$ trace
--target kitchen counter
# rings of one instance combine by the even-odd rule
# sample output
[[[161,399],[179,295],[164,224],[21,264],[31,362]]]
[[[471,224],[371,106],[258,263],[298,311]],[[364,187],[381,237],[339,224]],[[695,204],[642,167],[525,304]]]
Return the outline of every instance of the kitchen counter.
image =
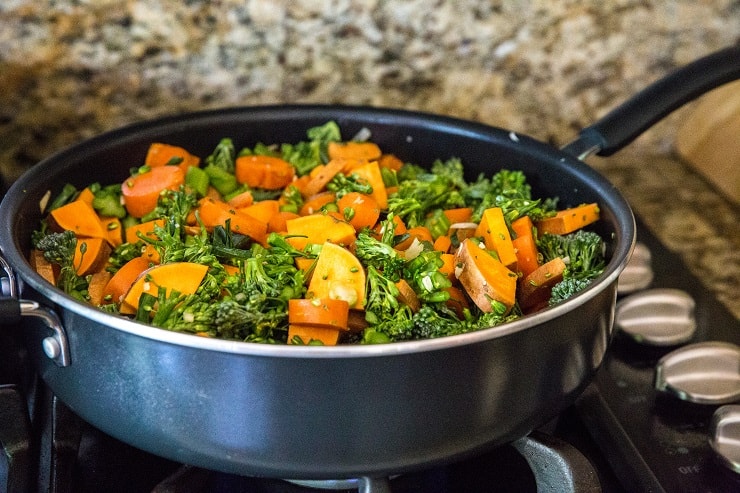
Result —
[[[5,181],[12,181],[35,162],[79,140],[128,123],[167,114],[225,106],[286,103],[329,103],[389,106],[445,114],[509,128],[561,146],[610,109],[673,68],[734,42],[740,37],[740,6],[734,0],[716,0],[551,2],[544,0],[513,2],[390,0],[222,0],[214,2],[155,0],[42,1],[12,0],[0,4],[0,170]],[[694,273],[740,318],[740,238],[737,231],[738,207],[675,156],[673,145],[677,127],[691,109],[689,105],[658,124],[623,151],[607,159],[593,158],[588,161],[614,182],[660,239],[684,258]]]

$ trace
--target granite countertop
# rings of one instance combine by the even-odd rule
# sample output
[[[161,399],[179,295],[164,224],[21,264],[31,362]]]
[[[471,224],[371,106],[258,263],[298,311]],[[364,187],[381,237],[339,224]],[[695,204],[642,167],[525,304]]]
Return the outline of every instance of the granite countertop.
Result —
[[[733,0],[616,1],[556,2],[540,0],[513,2],[390,0],[223,0],[208,2],[161,0],[7,0],[0,4],[0,167],[4,181],[11,181],[35,162],[79,140],[128,123],[167,114],[238,105],[293,103],[328,103],[388,106],[445,114],[507,128],[559,145],[566,143],[580,130],[649,83],[676,67],[715,50],[737,42],[740,37],[740,4]],[[740,318],[740,262],[736,204],[727,200],[675,156],[672,145],[677,126],[691,106],[668,117],[616,156],[588,160],[621,188],[634,208],[667,246],[679,253],[694,272]]]

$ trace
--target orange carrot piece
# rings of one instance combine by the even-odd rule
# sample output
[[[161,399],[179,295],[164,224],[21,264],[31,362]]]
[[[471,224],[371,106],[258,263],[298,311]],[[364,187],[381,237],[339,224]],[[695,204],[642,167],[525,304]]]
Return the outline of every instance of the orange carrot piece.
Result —
[[[33,269],[43,278],[52,285],[56,285],[56,283],[58,272],[58,266],[46,260],[42,251],[37,249],[33,249],[29,258],[29,261]]]
[[[533,232],[534,224],[532,220],[529,216],[523,216],[511,222],[511,228],[514,232],[517,237],[525,236],[527,235],[532,236]]]
[[[78,238],[73,260],[73,264],[78,275],[83,276],[101,270],[110,257],[111,249],[106,239],[102,238]]]
[[[444,264],[439,268],[439,272],[447,276],[448,279],[453,282],[457,282],[457,278],[455,276],[455,255],[448,253],[444,253],[440,256]]]
[[[349,305],[347,301],[338,299],[324,298],[314,298],[312,299],[290,299],[288,307],[288,318],[289,324],[319,326],[343,330],[347,330],[348,324]]]
[[[238,157],[235,162],[235,174],[236,178],[239,183],[245,183],[251,187],[275,190],[284,188],[292,182],[295,176],[295,168],[289,163],[281,158],[265,155],[249,155]]]
[[[115,217],[101,217],[100,220],[102,225],[107,232],[107,236],[106,238],[109,244],[114,248],[121,245],[123,242],[124,229],[119,219]]]
[[[536,243],[532,235],[519,236],[512,241],[517,257],[517,267],[523,276],[527,276],[539,267],[538,254]]]
[[[88,292],[89,302],[93,305],[97,306],[104,303],[104,291],[107,284],[113,275],[105,270],[100,270],[91,275],[88,287]]]
[[[268,231],[273,232],[282,233],[287,232],[287,221],[294,218],[301,217],[297,214],[292,212],[286,211],[280,211],[275,215],[273,215],[270,219],[268,223]]]
[[[472,208],[468,207],[463,207],[459,208],[456,208],[444,210],[443,213],[447,218],[451,224],[459,223],[463,223],[470,222],[473,212]]]
[[[495,207],[484,210],[481,220],[475,233],[475,235],[483,238],[487,249],[496,252],[501,262],[509,269],[516,270],[516,265],[517,259],[509,230],[503,215],[502,208]]]
[[[359,142],[355,141],[341,142],[331,141],[328,145],[327,151],[330,159],[347,159],[376,160],[380,158],[382,153],[378,145],[370,141]]]
[[[387,209],[387,200],[388,194],[377,161],[372,161],[355,167],[351,170],[351,174],[360,176],[362,178],[372,187],[372,193],[370,194],[376,201],[381,209]]]
[[[265,244],[267,233],[267,223],[261,221],[246,213],[240,212],[232,208],[225,202],[214,200],[210,198],[204,198],[199,201],[198,209],[201,220],[206,228],[211,231],[217,226],[225,226],[227,220],[230,221],[230,227],[231,231],[248,236],[261,244]]]
[[[254,198],[251,191],[247,190],[229,199],[227,202],[229,205],[235,208],[243,208],[251,206],[254,202]]]
[[[170,165],[180,167],[184,173],[189,166],[199,166],[200,158],[193,155],[184,148],[164,143],[155,142],[151,144],[146,155],[144,164],[153,168]]]
[[[347,249],[332,243],[324,243],[317,259],[313,274],[309,283],[306,296],[314,298],[321,298],[342,299],[349,303],[350,308],[362,308],[364,303],[366,285],[365,287],[366,278],[364,269],[358,259]]]
[[[337,196],[332,192],[326,191],[324,192],[320,192],[306,199],[300,209],[298,214],[303,216],[317,213],[326,205],[335,202]]]
[[[185,173],[178,166],[161,166],[129,178],[122,183],[122,192],[124,205],[131,216],[139,218],[152,211],[156,207],[160,194],[166,190],[175,190],[184,183]]]
[[[338,210],[358,232],[364,228],[372,228],[378,221],[380,214],[380,208],[377,202],[372,196],[356,192],[349,192],[340,198],[337,202]]]
[[[399,291],[397,298],[400,302],[406,304],[414,312],[418,312],[421,307],[421,303],[416,293],[406,280],[401,279],[395,283],[395,284]]]
[[[461,244],[455,256],[456,273],[459,281],[473,302],[484,312],[492,312],[491,300],[496,300],[505,305],[508,311],[514,306],[516,299],[517,275],[504,266],[501,262],[479,247],[477,242],[471,239],[466,239]]]
[[[164,227],[165,221],[164,219],[158,219],[149,221],[129,226],[125,229],[125,240],[129,243],[134,243],[140,240],[139,233],[145,237],[156,238],[154,231],[155,227]]]
[[[73,201],[51,211],[49,215],[51,230],[58,231],[71,230],[79,237],[86,237],[107,238],[108,234],[99,217],[91,205],[83,201]]]
[[[437,238],[434,242],[433,246],[434,250],[441,251],[439,252],[445,253],[449,252],[449,250],[452,244],[451,237],[447,235],[442,235]]]
[[[339,245],[351,245],[355,240],[355,229],[348,223],[330,215],[318,214],[307,215],[286,221],[286,231],[289,236],[287,240],[291,245],[300,250],[309,244],[323,244],[327,242],[333,243]]]
[[[103,292],[103,298],[107,301],[118,304],[122,302],[125,295],[142,272],[151,267],[150,261],[143,257],[135,257],[120,267],[107,283]]]
[[[92,205],[94,198],[94,193],[89,189],[91,188],[87,187],[82,190],[81,190],[79,194],[76,198],[75,200],[79,200],[85,202],[90,205],[92,206]]]
[[[240,208],[238,210],[251,216],[269,225],[270,221],[277,215],[279,214],[279,201],[270,199],[256,202],[246,207]]]
[[[386,168],[390,169],[394,171],[398,171],[404,164],[402,160],[392,154],[384,154],[378,159],[378,163],[381,168]]]
[[[168,295],[173,289],[182,294],[191,294],[196,291],[205,276],[208,269],[207,265],[189,262],[176,262],[166,264],[156,265],[147,269],[141,273],[125,295],[120,307],[120,312],[126,314],[135,313],[138,308],[140,296],[145,292],[157,296],[159,286],[165,288]]]
[[[426,241],[433,244],[434,240],[430,231],[426,226],[416,226],[411,228],[406,231],[409,235],[405,240],[397,244],[394,248],[400,251],[404,251],[408,249],[416,238],[419,242]]]
[[[564,271],[566,266],[562,259],[558,257],[542,265],[521,280],[520,285],[519,303],[523,311],[528,312],[537,307],[537,309],[549,300],[553,286],[562,280]]]
[[[319,342],[327,346],[337,345],[339,341],[340,330],[328,327],[307,325],[289,324],[288,329],[288,344],[307,344]]]
[[[562,235],[568,234],[584,227],[589,224],[595,222],[599,219],[600,211],[598,204],[591,203],[559,211],[555,216],[541,220],[536,223],[538,234],[541,235],[546,233]]]
[[[463,319],[465,315],[464,310],[470,308],[468,299],[463,291],[457,287],[453,286],[444,289],[450,294],[450,298],[445,303],[448,307],[454,310],[459,318]]]
[[[343,171],[345,164],[344,160],[334,159],[336,160],[331,160],[325,165],[318,166],[312,170],[310,179],[301,189],[301,191],[305,197],[310,197],[324,190],[327,184],[332,180],[334,176]]]

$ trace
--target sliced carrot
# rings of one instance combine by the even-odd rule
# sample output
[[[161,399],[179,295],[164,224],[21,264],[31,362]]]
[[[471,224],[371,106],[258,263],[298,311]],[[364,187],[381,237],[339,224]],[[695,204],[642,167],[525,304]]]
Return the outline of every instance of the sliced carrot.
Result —
[[[296,267],[300,270],[304,272],[308,272],[312,265],[314,264],[315,260],[314,258],[310,258],[297,256],[295,260]]]
[[[465,315],[464,311],[470,307],[468,299],[463,291],[457,287],[453,286],[444,289],[449,293],[450,297],[445,303],[449,308],[453,309],[459,318],[463,319]]]
[[[145,259],[152,264],[159,264],[161,260],[159,251],[153,244],[147,243],[144,247],[141,256]]]
[[[339,173],[343,171],[345,164],[343,160],[335,159],[336,160],[331,160],[325,165],[316,166],[310,175],[310,179],[301,189],[301,191],[305,197],[310,197],[324,190],[327,184]]]
[[[56,283],[58,272],[58,266],[46,260],[42,251],[37,249],[33,249],[29,258],[30,263],[33,269],[43,278],[52,285],[56,285]]]
[[[373,142],[366,141],[360,142],[356,141],[340,142],[333,141],[328,144],[327,151],[330,159],[352,159],[375,160],[379,159],[382,153],[378,145]]]
[[[511,224],[511,228],[514,232],[517,237],[526,236],[526,235],[533,236],[533,232],[534,224],[532,220],[529,216],[522,216],[515,220]]]
[[[517,259],[508,227],[504,218],[502,209],[498,207],[493,207],[484,211],[479,225],[476,230],[475,235],[483,238],[487,249],[496,252],[500,260],[508,269],[515,270]]]
[[[516,299],[517,275],[484,250],[473,239],[466,239],[461,244],[455,256],[456,274],[460,282],[470,298],[483,312],[492,312],[491,300],[495,300],[505,305],[508,311],[514,306]]]
[[[251,191],[247,190],[229,199],[227,202],[229,205],[235,208],[242,208],[251,206],[254,202],[254,198]]]
[[[170,165],[177,166],[181,168],[183,172],[187,172],[187,168],[194,166],[199,166],[200,158],[191,154],[184,148],[164,143],[155,142],[151,144],[146,155],[144,164],[153,168]]]
[[[446,235],[442,235],[437,238],[434,242],[433,247],[434,249],[443,253],[448,253],[452,243],[450,236]]]
[[[90,204],[77,200],[64,205],[51,211],[48,217],[51,229],[57,231],[71,230],[79,237],[86,237],[107,238],[108,232],[101,222],[100,218]]]
[[[388,195],[377,161],[372,161],[355,167],[351,170],[351,174],[357,175],[359,176],[369,183],[372,188],[371,196],[375,199],[378,205],[382,209],[387,209],[387,199]]]
[[[346,249],[333,243],[324,243],[315,265],[313,274],[307,290],[307,296],[322,299],[326,298],[346,300],[351,308],[363,308],[365,296],[365,284],[366,278],[364,269],[358,259]]]
[[[377,202],[372,196],[356,192],[349,192],[340,198],[337,202],[338,210],[358,232],[364,228],[372,228],[378,221],[380,214],[380,208]]]
[[[562,280],[564,271],[566,266],[562,259],[558,257],[542,265],[521,280],[520,285],[519,303],[522,309],[527,312],[534,308],[538,308],[549,300],[553,286]]]
[[[562,235],[568,234],[584,227],[589,224],[593,223],[599,219],[600,211],[598,204],[591,203],[559,211],[554,217],[547,218],[537,221],[536,225],[539,236],[546,233]]]
[[[151,238],[156,238],[154,231],[155,227],[164,227],[165,221],[164,219],[157,219],[155,220],[147,221],[129,226],[125,229],[125,241],[129,243],[134,243],[140,240],[139,234]]]
[[[387,168],[396,171],[400,170],[404,163],[401,159],[392,154],[384,154],[378,159],[378,163],[381,168]]]
[[[122,302],[124,296],[129,290],[140,274],[150,267],[151,263],[145,257],[135,257],[120,267],[107,283],[104,289],[103,294],[104,299],[110,302],[118,304]]]
[[[455,255],[448,253],[444,253],[439,257],[443,260],[443,265],[438,269],[442,274],[446,275],[449,280],[453,282],[457,282],[457,278],[455,276]]]
[[[276,200],[264,200],[262,201],[256,202],[246,207],[238,208],[238,212],[245,213],[256,219],[269,225],[269,223],[273,217],[279,214],[279,202]]]
[[[288,319],[290,324],[320,326],[342,330],[347,330],[349,307],[348,302],[344,300],[327,298],[315,298],[311,299],[290,299],[288,307]]]
[[[156,206],[161,193],[166,190],[175,190],[180,186],[184,184],[185,174],[178,166],[161,166],[131,177],[124,181],[121,188],[125,207],[131,216],[139,218],[152,211]]]
[[[237,233],[245,235],[250,237],[261,244],[265,244],[267,233],[267,223],[261,221],[246,213],[240,212],[230,206],[225,202],[215,200],[211,198],[204,198],[199,201],[198,210],[201,221],[208,231],[212,231],[217,226],[225,226],[227,221],[229,221],[231,230]]]
[[[414,241],[415,239],[421,242],[426,241],[432,244],[434,242],[432,234],[426,226],[420,226],[422,225],[409,228],[406,232],[410,235],[405,240],[397,244],[394,248],[400,251],[404,251],[408,249]]]
[[[90,303],[96,306],[100,305],[104,303],[104,291],[107,284],[113,275],[105,270],[100,270],[91,275],[88,287],[88,295]]]
[[[401,279],[395,283],[395,284],[399,291],[397,298],[400,302],[406,304],[414,312],[418,312],[421,307],[421,303],[416,293],[413,289],[408,283],[405,279]]]
[[[123,242],[124,229],[120,220],[115,217],[101,217],[101,223],[107,232],[107,240],[112,247],[120,246]]]
[[[295,213],[287,211],[280,211],[271,217],[268,223],[268,231],[273,232],[282,233],[287,232],[287,221],[290,219],[294,219],[301,216]]]
[[[89,187],[87,187],[82,190],[81,190],[79,194],[75,200],[79,200],[85,202],[90,205],[92,206],[93,201],[95,197],[93,192],[91,191]]]
[[[327,242],[333,243],[339,245],[348,245],[354,242],[355,238],[355,229],[348,223],[329,215],[319,214],[306,215],[286,221],[286,231],[289,236],[287,240],[291,245],[300,250],[309,244],[323,244]]]
[[[522,273],[523,277],[528,275],[539,267],[538,254],[536,243],[532,235],[527,235],[523,236],[519,236],[512,241],[517,257],[517,269]]]
[[[150,267],[141,273],[125,295],[120,307],[121,314],[134,314],[138,308],[140,296],[145,292],[156,296],[160,287],[164,287],[168,295],[173,289],[182,294],[191,294],[195,292],[205,276],[208,269],[206,265],[189,262],[176,262]]]
[[[299,214],[304,216],[317,213],[326,205],[336,201],[336,195],[332,192],[326,191],[324,192],[320,192],[310,197],[307,197],[302,206],[299,212]]]
[[[73,264],[78,275],[82,276],[94,273],[102,269],[110,257],[111,249],[106,239],[102,238],[78,238],[73,260]]]
[[[324,345],[329,346],[337,345],[339,341],[340,330],[328,327],[307,325],[289,324],[288,329],[288,344],[308,344],[318,342]]]
[[[444,210],[443,214],[447,217],[451,224],[459,223],[463,223],[470,222],[473,212],[472,208],[468,207],[463,207],[459,208],[456,208]]]
[[[281,189],[287,186],[293,181],[295,174],[295,169],[291,164],[281,158],[265,155],[249,155],[237,157],[235,164],[235,175],[239,183],[245,183],[251,187],[275,190]]]

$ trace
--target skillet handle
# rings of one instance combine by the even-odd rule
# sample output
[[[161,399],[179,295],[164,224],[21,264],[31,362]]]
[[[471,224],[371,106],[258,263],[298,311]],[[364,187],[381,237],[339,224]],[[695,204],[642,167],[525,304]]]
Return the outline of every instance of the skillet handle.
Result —
[[[582,160],[591,155],[610,156],[630,143],[644,131],[676,109],[716,87],[740,78],[740,45],[734,45],[701,58],[682,67],[650,85],[616,108],[594,124],[581,130],[578,138],[560,149]]]

